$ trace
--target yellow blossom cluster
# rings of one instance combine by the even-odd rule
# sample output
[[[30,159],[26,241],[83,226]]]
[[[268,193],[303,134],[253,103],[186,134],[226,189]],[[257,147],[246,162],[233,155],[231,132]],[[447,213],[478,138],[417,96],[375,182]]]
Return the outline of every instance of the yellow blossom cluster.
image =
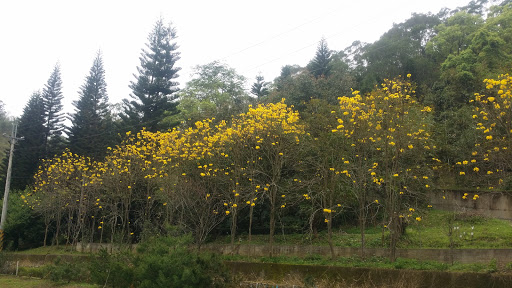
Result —
[[[470,101],[474,104],[472,119],[474,119],[479,141],[475,144],[475,148],[470,157],[465,160],[455,163],[460,171],[461,176],[472,174],[480,175],[476,179],[481,179],[481,177],[487,177],[490,183],[495,182],[499,185],[503,183],[504,171],[510,170],[512,157],[509,151],[512,148],[510,142],[512,139],[512,114],[510,111],[512,107],[512,76],[504,74],[495,79],[485,79],[484,82],[486,90],[485,94],[475,93],[474,99]]]

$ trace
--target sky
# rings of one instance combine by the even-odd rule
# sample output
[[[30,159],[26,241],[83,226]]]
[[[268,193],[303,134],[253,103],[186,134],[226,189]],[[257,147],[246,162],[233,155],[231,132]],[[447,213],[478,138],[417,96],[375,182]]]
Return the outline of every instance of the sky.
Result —
[[[268,82],[279,76],[282,66],[295,64],[304,66],[313,58],[319,41],[323,36],[332,50],[342,50],[357,40],[372,43],[396,23],[401,23],[415,13],[437,12],[444,7],[452,9],[467,4],[470,0],[421,0],[297,1],[282,0],[236,1],[229,0],[203,1],[194,0],[184,1],[156,0],[135,1],[99,0],[19,0],[0,2],[0,98],[10,116],[20,116],[29,98],[34,91],[42,90],[57,62],[61,69],[64,112],[71,113],[75,110],[71,103],[77,100],[79,88],[84,83],[98,51],[102,53],[110,102],[115,104],[130,95],[129,85],[140,64],[139,56],[155,23],[160,17],[177,29],[177,42],[181,56],[177,66],[182,68],[178,80],[181,88],[191,79],[194,68],[217,60],[230,66],[248,79],[248,85],[253,83],[256,75],[262,74]]]

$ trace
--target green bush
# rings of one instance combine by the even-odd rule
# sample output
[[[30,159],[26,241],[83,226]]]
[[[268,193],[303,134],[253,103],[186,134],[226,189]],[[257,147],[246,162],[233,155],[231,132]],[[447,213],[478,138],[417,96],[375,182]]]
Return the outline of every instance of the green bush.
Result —
[[[111,255],[104,250],[92,257],[89,268],[91,281],[97,284],[112,287],[138,287],[142,288],[151,287],[228,287],[231,283],[231,278],[221,259],[217,255],[188,251],[187,246],[192,238],[186,237],[158,237],[146,241],[140,244],[135,255],[128,253],[122,253]]]
[[[43,278],[47,275],[44,274],[48,271],[47,270],[45,266],[41,267],[19,267],[18,275],[20,276],[33,277],[39,278]]]
[[[150,287],[226,287],[230,285],[230,277],[227,270],[222,261],[217,255],[211,254],[193,252],[188,250],[185,245],[190,242],[190,238],[162,237],[152,239],[141,245],[138,250],[138,254],[134,262],[135,270],[135,287],[139,287],[143,288]]]
[[[69,262],[62,261],[60,257],[52,264],[39,267],[21,267],[19,271],[19,275],[24,276],[43,278],[49,279],[55,282],[64,282],[68,283],[73,282],[81,282],[88,281],[89,277],[89,272],[86,266],[82,265],[82,263],[77,263],[73,261]]]
[[[130,287],[134,280],[133,255],[128,252],[111,255],[103,248],[99,253],[90,259],[89,269],[91,281],[96,284],[113,287]]]

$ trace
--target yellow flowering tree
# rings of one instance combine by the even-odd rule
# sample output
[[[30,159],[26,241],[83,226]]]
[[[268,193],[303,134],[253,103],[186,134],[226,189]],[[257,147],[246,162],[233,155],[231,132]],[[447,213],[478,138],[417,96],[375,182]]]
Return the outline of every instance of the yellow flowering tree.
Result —
[[[251,170],[246,172],[247,182],[260,184],[254,184],[254,191],[259,190],[268,198],[270,220],[269,243],[270,252],[272,256],[277,212],[279,207],[286,208],[286,193],[282,189],[286,171],[293,170],[297,160],[295,151],[300,142],[300,137],[304,132],[304,127],[299,122],[299,115],[284,103],[284,99],[280,102],[250,107],[248,112],[240,115],[233,120],[232,126],[239,136],[247,142],[247,148],[252,150],[248,159]],[[254,199],[248,199],[251,208]]]
[[[100,164],[95,162],[88,158],[74,154],[66,150],[62,154],[43,162],[35,176],[34,189],[26,195],[23,195],[24,201],[38,213],[42,215],[45,222],[45,233],[44,244],[46,247],[48,235],[50,225],[55,221],[55,244],[59,245],[60,234],[64,234],[68,244],[76,244],[81,235],[84,241],[86,220],[91,212],[91,198],[95,197],[101,180],[98,173],[98,168]]]
[[[477,179],[476,185],[485,185],[490,190],[500,186],[506,189],[510,189],[510,180],[508,176],[512,168],[511,156],[510,149],[512,149],[512,113],[510,112],[512,101],[512,78],[509,74],[504,74],[495,79],[484,79],[485,94],[476,93],[474,100],[469,101],[475,104],[472,117],[476,123],[476,127],[478,140],[471,154],[467,158],[460,161],[455,164],[458,168],[460,178],[463,178],[465,183],[468,183],[468,178]]]
[[[417,102],[413,85],[409,81],[399,78],[391,80],[385,80],[381,88],[373,91],[365,97],[365,105],[371,108],[371,118],[376,155],[378,165],[372,168],[374,182],[383,187],[385,194],[384,204],[387,216],[387,224],[390,234],[390,259],[394,261],[397,241],[404,229],[407,216],[412,217],[411,209],[416,199],[421,198],[424,190],[430,188],[431,169],[429,165],[432,161],[432,151],[435,147],[431,142],[431,123],[429,115],[432,109]]]
[[[422,191],[430,187],[430,169],[426,169],[431,161],[431,152],[434,147],[430,142],[430,126],[429,113],[433,109],[420,105],[415,98],[413,85],[409,82],[400,78],[385,80],[381,87],[366,95],[360,95],[358,91],[354,91],[352,97],[340,97],[341,116],[338,118],[339,126],[332,132],[341,133],[348,139],[351,149],[347,151],[346,168],[342,172],[346,175],[354,190],[359,204],[362,247],[362,253],[364,257],[364,221],[365,209],[369,204],[367,200],[368,192],[371,188],[371,183],[384,193],[380,203],[377,198],[371,202],[375,205],[384,205],[386,212],[385,226],[390,231],[390,245],[391,251],[390,258],[394,261],[396,244],[399,237],[404,228],[407,216],[412,216],[408,211],[413,201],[422,195]]]

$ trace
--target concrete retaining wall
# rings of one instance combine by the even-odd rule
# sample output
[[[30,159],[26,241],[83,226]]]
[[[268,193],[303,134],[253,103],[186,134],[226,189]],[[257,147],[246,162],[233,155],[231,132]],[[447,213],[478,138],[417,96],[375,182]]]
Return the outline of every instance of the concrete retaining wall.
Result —
[[[470,191],[452,190],[445,189],[432,192],[428,195],[430,204],[436,209],[461,212],[468,211],[495,218],[508,220],[512,220],[512,194],[507,192]],[[480,197],[476,200],[472,199],[476,193]],[[467,199],[463,199],[464,193],[468,193]]]
[[[423,271],[388,269],[340,267],[313,265],[295,265],[283,264],[261,263],[227,262],[232,272],[239,275],[243,279],[250,281],[256,281],[264,279],[276,283],[294,282],[298,281],[304,283],[306,279],[311,279],[311,283],[307,287],[404,287],[425,288],[439,287],[454,288],[479,288],[484,287],[505,288],[512,287],[512,275],[507,275],[484,273],[465,273],[430,271]],[[244,287],[305,287],[306,285],[298,285],[247,285]],[[319,281],[328,284],[316,286]]]
[[[396,257],[423,260],[429,260],[450,263],[456,262],[461,263],[488,263],[494,259],[497,261],[498,265],[503,266],[512,262],[512,249],[412,249],[397,249]],[[238,244],[234,245],[224,244],[205,244],[202,248],[202,250],[225,255],[237,255],[262,257],[270,255],[268,245],[254,245]],[[298,245],[275,245],[273,251],[273,255],[281,255],[301,257],[305,257],[311,255],[316,255],[331,256],[330,248],[326,246]],[[336,257],[350,257],[359,256],[361,252],[360,248],[333,247]],[[368,257],[374,256],[385,257],[389,257],[389,250],[384,248],[367,248],[364,255]],[[107,249],[108,252],[112,251],[110,244],[100,244],[94,243],[84,245],[85,252],[97,252],[101,249]],[[81,251],[82,248],[80,244],[77,247],[77,251]],[[51,255],[42,255],[41,260]],[[114,251],[118,251],[120,247],[114,247]],[[135,251],[135,244],[130,247]]]

